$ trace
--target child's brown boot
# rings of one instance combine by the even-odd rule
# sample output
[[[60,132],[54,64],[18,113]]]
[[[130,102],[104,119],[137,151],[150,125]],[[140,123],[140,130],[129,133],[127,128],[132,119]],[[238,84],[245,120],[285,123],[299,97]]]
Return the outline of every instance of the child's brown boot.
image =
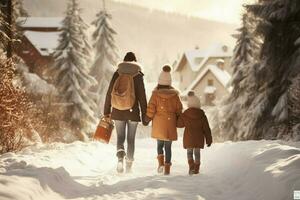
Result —
[[[158,173],[163,173],[164,167],[164,155],[163,154],[159,154],[157,157],[158,161],[158,170],[157,168]]]
[[[170,173],[170,171],[171,163],[165,163],[165,166],[164,175],[169,175]]]
[[[200,166],[200,162],[196,162],[195,164],[195,168],[193,169],[195,169],[194,173],[197,174],[199,174]]]
[[[188,161],[189,167],[189,175],[191,175],[195,174],[195,164],[193,159],[189,159]]]

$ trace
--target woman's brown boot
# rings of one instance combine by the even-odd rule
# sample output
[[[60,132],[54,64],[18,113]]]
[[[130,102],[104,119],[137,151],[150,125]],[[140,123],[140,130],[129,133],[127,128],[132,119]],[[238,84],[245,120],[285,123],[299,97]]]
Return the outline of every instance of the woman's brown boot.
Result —
[[[195,168],[194,169],[195,171],[194,172],[195,174],[199,174],[200,166],[200,162],[198,163],[199,162],[195,163]]]
[[[170,171],[171,163],[165,163],[165,168],[164,175],[169,175],[170,173]]]
[[[188,160],[189,168],[189,175],[191,175],[195,174],[195,164],[193,159],[189,159],[191,160]]]
[[[164,155],[163,154],[159,154],[157,157],[158,161],[158,170],[157,168],[158,173],[163,173],[164,167]]]

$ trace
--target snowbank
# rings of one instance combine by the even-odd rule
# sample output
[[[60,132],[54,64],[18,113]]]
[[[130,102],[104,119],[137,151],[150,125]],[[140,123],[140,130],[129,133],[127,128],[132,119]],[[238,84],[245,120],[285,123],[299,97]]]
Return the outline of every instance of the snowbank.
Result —
[[[115,145],[107,145],[95,142],[85,143],[77,142],[70,144],[63,144],[59,143],[46,145],[41,144],[28,148],[17,154],[11,153],[4,154],[0,158],[0,200],[24,200],[31,199],[35,200],[72,199],[194,199],[217,200],[231,199],[256,200],[279,200],[292,199],[294,190],[300,190],[300,143],[282,143],[278,141],[251,141],[234,143],[230,142],[216,144],[202,151],[202,166],[200,175],[191,177],[187,175],[186,153],[183,149],[181,141],[173,144],[173,163],[171,176],[161,176],[156,174],[156,156],[155,139],[137,139],[136,144],[136,151],[134,167],[134,173],[119,175],[115,173]]]
[[[53,85],[49,84],[44,80],[43,80],[37,75],[33,73],[24,72],[24,83],[26,86],[26,91],[32,94],[39,94],[43,95],[44,94],[55,93],[56,91],[55,87]]]
[[[29,94],[43,95],[52,93],[54,94],[57,92],[55,87],[44,80],[34,73],[30,73],[28,67],[24,63],[20,63],[17,65],[17,69],[22,73],[23,82],[23,86],[25,87],[26,92],[31,93]]]

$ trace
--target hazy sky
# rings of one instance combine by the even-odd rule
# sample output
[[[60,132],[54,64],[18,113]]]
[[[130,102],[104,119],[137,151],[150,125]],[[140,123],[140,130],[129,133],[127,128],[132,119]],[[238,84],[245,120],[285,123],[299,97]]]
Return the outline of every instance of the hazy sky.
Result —
[[[255,2],[255,0],[113,0],[116,1],[130,3],[135,4],[153,9],[158,9],[163,10],[169,12],[178,12],[182,14],[197,16],[214,20],[232,23],[239,23],[240,19],[240,16],[242,12],[242,4],[248,3]]]

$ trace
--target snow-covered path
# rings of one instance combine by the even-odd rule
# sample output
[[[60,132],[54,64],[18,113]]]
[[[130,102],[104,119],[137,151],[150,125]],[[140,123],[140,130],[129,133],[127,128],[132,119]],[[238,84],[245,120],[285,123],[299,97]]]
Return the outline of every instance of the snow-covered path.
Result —
[[[25,200],[42,200],[77,199],[83,200],[114,199],[162,199],[225,200],[229,199],[238,200],[282,200],[293,199],[293,190],[300,190],[300,142],[292,145],[284,144],[278,141],[252,141],[233,143],[229,142],[217,144],[202,151],[202,166],[200,175],[192,176],[187,176],[187,169],[186,156],[180,140],[173,145],[173,164],[170,176],[156,175],[156,145],[154,139],[136,139],[136,153],[133,174],[118,175],[115,171],[116,162],[114,145],[107,145],[95,142],[85,143],[78,142],[70,144],[60,144],[40,145],[28,148],[18,154],[8,153],[0,157],[0,200],[12,199]]]

